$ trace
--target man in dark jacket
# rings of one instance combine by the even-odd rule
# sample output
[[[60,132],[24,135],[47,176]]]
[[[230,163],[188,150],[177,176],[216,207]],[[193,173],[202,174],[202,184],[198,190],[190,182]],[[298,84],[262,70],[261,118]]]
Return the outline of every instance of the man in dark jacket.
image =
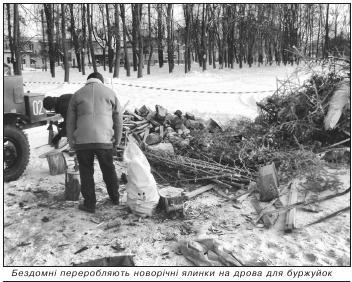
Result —
[[[64,121],[60,123],[57,125],[58,129],[58,133],[52,140],[52,144],[56,146],[62,137],[66,137],[67,136],[66,131],[66,123],[67,111],[69,103],[73,95],[74,94],[65,94],[58,97],[54,97],[48,96],[44,98],[43,102],[43,106],[46,110],[53,111],[54,111],[59,114],[63,117]]]
[[[118,191],[119,183],[113,162],[113,148],[119,144],[122,136],[122,111],[118,100],[115,93],[110,89],[104,85],[104,79],[100,73],[94,72],[88,76],[88,79],[85,85],[75,93],[70,102],[67,113],[67,136],[69,141],[70,147],[76,150],[77,159],[79,164],[79,168],[81,181],[81,192],[84,199],[84,203],[79,205],[79,209],[93,213],[95,212],[96,199],[94,177],[94,156],[97,157],[107,189],[110,198],[113,204],[118,204],[119,200],[119,196]]]

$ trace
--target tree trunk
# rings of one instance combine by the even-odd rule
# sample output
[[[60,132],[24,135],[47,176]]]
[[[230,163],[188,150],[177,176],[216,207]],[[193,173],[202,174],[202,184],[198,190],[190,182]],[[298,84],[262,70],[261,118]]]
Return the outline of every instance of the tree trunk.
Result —
[[[173,17],[173,8],[172,4],[168,4],[167,9],[167,41],[168,51],[167,49],[168,55],[168,59],[169,73],[171,73],[173,72],[174,64],[174,55],[173,36],[173,29],[172,25]]]
[[[138,39],[138,26],[137,28],[138,22],[137,16],[138,12],[137,10],[138,5],[136,4],[131,4],[132,16],[132,40],[130,41],[132,46],[132,50],[133,54],[132,53],[133,67],[133,71],[137,71],[138,67],[138,55],[137,51]]]
[[[317,37],[316,50],[316,58],[320,57],[319,56],[319,49],[320,37],[321,29],[322,13],[322,4],[319,4],[319,17]]]
[[[160,68],[163,67],[163,45],[162,40],[163,42],[163,37],[164,31],[163,33],[162,16],[162,4],[157,4],[157,30],[158,48],[158,56],[159,66]]]
[[[326,14],[325,29],[325,37],[323,53],[325,59],[326,58],[328,57],[329,41],[329,26],[328,22],[329,18],[329,4],[327,4]]]
[[[112,28],[110,21],[109,12],[109,4],[105,4],[106,10],[107,29],[107,38],[108,56],[108,63],[109,73],[111,73],[113,72],[114,58],[114,51],[112,45],[112,37],[113,33]],[[105,61],[105,56],[104,59]]]
[[[7,10],[7,14],[8,32],[9,46],[11,55],[11,59],[10,61],[13,65],[14,68],[14,52],[13,39],[12,34],[11,17],[10,4],[6,4]]]
[[[56,7],[57,7],[56,14],[55,11],[55,3],[54,6],[55,26],[55,30],[56,38],[55,51],[56,61],[60,66],[62,58],[60,51],[60,47],[61,42],[60,37],[60,20],[61,22],[60,15],[60,7],[59,3]]]
[[[150,4],[148,4],[148,21],[149,39],[149,55],[147,65],[147,73],[149,76],[150,72],[151,58],[152,58],[153,50],[152,38],[151,31],[151,15]]]
[[[243,66],[243,60],[244,52],[243,48],[244,34],[244,24],[243,19],[245,11],[244,6],[246,4],[239,4],[241,5],[240,10],[241,17],[239,27],[239,63],[239,67],[242,68]]]
[[[97,72],[97,68],[95,56],[93,43],[92,40],[92,17],[90,9],[90,5],[92,4],[87,4],[87,14],[88,32],[88,42],[90,51],[92,66],[93,64],[93,71],[96,72]]]
[[[42,53],[42,61],[43,65],[42,69],[46,71],[47,71],[47,56],[45,44],[45,35],[44,18],[44,13],[42,8],[41,11],[41,15],[42,33],[42,49],[41,47]]]
[[[13,46],[14,52],[14,61],[13,65],[14,69],[14,75],[21,75],[22,73],[21,67],[22,63],[22,59],[20,51],[20,34],[19,21],[19,17],[18,4],[14,4],[14,24],[13,22],[14,28]]]
[[[71,27],[70,29],[73,43],[75,51],[76,58],[79,72],[81,72],[81,61],[79,47],[78,37],[76,31],[74,15],[73,8],[73,4],[69,4],[70,14],[70,19]]]
[[[68,56],[67,52],[66,35],[66,31],[65,12],[65,4],[61,4],[61,23],[62,41],[63,55],[64,73],[64,82],[69,82],[69,71]]]
[[[191,15],[193,7],[193,5],[191,4],[184,4],[183,6],[185,21],[186,28],[185,33],[185,50],[184,57],[185,73],[189,72],[191,67],[191,52],[190,42],[191,22]]]
[[[118,78],[119,77],[120,61],[120,48],[121,50],[120,43],[120,33],[119,14],[119,6],[118,4],[114,4],[114,11],[115,27],[115,31],[116,41],[115,45],[116,47],[115,51],[116,55],[115,56],[115,64],[113,77],[116,78],[114,77]]]
[[[48,43],[49,45],[49,60],[51,76],[54,78],[55,76],[55,56],[54,37],[54,30],[53,11],[53,4],[44,4],[44,11],[46,16],[47,24]]]
[[[201,53],[202,67],[203,71],[205,71],[207,67],[207,40],[206,35],[207,23],[208,5],[209,4],[202,4],[202,22],[201,43],[202,49]]]
[[[138,72],[137,77],[139,78],[143,77],[143,67],[144,63],[143,50],[143,40],[141,30],[141,26],[142,8],[143,4],[135,4],[136,15],[136,32],[138,47]]]
[[[121,13],[121,17],[123,28],[123,35],[124,53],[124,57],[126,73],[126,76],[130,77],[130,64],[128,55],[127,50],[127,42],[126,38],[127,34],[127,30],[125,20],[125,8],[124,4],[120,4]]]
[[[85,75],[85,51],[87,50],[86,43],[86,8],[85,4],[82,4],[83,8],[82,6],[82,41],[81,58],[81,63],[82,75]]]

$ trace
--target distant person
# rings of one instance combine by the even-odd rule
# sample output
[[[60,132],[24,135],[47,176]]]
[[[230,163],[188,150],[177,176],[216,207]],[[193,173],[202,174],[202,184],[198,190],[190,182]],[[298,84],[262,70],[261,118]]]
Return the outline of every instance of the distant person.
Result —
[[[66,124],[67,112],[68,106],[70,101],[73,96],[73,94],[64,94],[58,97],[54,97],[48,96],[44,98],[43,102],[43,106],[46,110],[51,111],[55,111],[55,113],[59,114],[63,117],[63,122],[62,122],[57,125],[58,129],[58,133],[52,140],[52,144],[56,146],[57,146],[61,138],[67,136],[66,131]]]
[[[119,183],[113,162],[113,148],[119,145],[122,135],[122,112],[120,104],[114,91],[104,85],[104,80],[102,75],[97,72],[93,72],[88,76],[86,84],[74,94],[69,105],[67,115],[67,135],[70,145],[76,152],[78,162],[81,181],[81,192],[84,199],[83,203],[79,205],[79,209],[88,212],[95,213],[96,201],[94,177],[94,156],[97,157],[107,189],[112,204],[119,204],[119,192],[118,194]]]

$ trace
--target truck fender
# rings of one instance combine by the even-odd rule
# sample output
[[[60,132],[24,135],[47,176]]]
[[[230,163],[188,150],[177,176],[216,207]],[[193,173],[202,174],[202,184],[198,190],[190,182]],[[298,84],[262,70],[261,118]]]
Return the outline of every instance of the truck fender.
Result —
[[[19,124],[22,125],[24,125],[30,122],[29,118],[26,116],[22,114],[18,113],[4,113],[3,117],[4,119],[4,125],[8,124],[16,126]]]

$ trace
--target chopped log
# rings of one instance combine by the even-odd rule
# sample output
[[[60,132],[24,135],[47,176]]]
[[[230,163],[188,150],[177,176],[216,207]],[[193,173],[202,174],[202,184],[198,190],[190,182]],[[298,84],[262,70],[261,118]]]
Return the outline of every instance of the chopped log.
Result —
[[[140,116],[133,112],[131,112],[128,110],[126,110],[127,114],[130,115],[134,116],[137,120],[142,121],[143,119],[144,118]]]
[[[188,120],[195,120],[195,115],[188,112],[187,113],[186,111],[185,116]]]
[[[292,230],[296,228],[296,208],[292,208],[294,209],[289,210],[286,215],[284,231],[287,233],[294,231]],[[291,184],[291,185],[288,198],[288,204],[291,205],[295,204],[297,202],[298,194],[297,189],[298,181],[296,178]]]
[[[139,112],[142,117],[146,117],[150,111],[144,104],[139,110]]]
[[[171,155],[175,155],[175,152],[173,147],[171,143],[159,143],[159,144],[147,146],[147,150],[157,154],[162,154],[162,155],[166,154]]]
[[[155,106],[156,110],[156,117],[158,121],[163,122],[164,122],[165,118],[167,114],[167,110],[161,106],[159,105],[157,105]]]
[[[209,122],[208,127],[209,132],[213,133],[214,132],[217,130],[221,130],[219,131],[224,132],[224,128],[222,124],[218,121],[214,120],[215,119],[210,118]]]
[[[146,117],[146,120],[150,121],[150,120],[155,118],[156,116],[156,112],[154,111],[150,111]]]
[[[262,210],[262,208],[259,202],[256,198],[252,198],[251,201],[251,203],[255,209],[258,214],[261,214]],[[270,228],[273,225],[271,220],[269,216],[264,214],[263,214],[262,218],[264,225],[266,228]]]
[[[145,128],[149,126],[148,120],[147,123],[141,125],[136,127],[135,129],[139,131],[139,130],[143,130],[143,132]]]
[[[268,202],[278,197],[279,197],[278,182],[278,175],[274,163],[271,164],[263,167],[259,167],[258,176],[258,189],[260,196],[260,201]]]
[[[182,210],[183,208],[184,198],[182,194],[183,190],[183,189],[170,186],[171,187],[166,187],[159,190],[160,199],[161,203],[163,209],[165,209],[167,213],[178,210]]]
[[[154,145],[160,143],[162,140],[161,136],[155,133],[152,133],[148,135],[145,142],[148,145]]]
[[[138,126],[145,125],[143,124],[148,124],[148,121],[146,120],[142,120],[144,121],[134,121],[133,123],[137,125]]]
[[[171,114],[170,113],[166,115],[164,122],[165,125],[172,125],[173,123],[173,121],[177,116],[173,114]]]
[[[80,181],[80,176],[78,171],[72,170],[68,170],[66,171],[65,180],[65,190],[64,197],[66,201],[78,201],[81,188]]]
[[[182,117],[182,111],[178,110],[177,110],[173,113],[180,118]]]
[[[65,173],[66,165],[66,161],[64,156],[62,152],[52,152],[54,153],[47,154],[46,157],[48,162],[50,173],[50,175],[57,175]]]
[[[172,122],[172,125],[173,127],[176,131],[180,129],[182,129],[186,126],[184,126],[182,117],[180,117],[176,116]]]
[[[151,128],[147,127],[144,132],[143,142],[145,143],[146,141],[147,136],[149,135],[150,129]]]
[[[187,192],[183,193],[183,197],[184,196],[186,200],[190,200],[189,199],[194,197],[200,194],[210,190],[213,189],[214,185],[210,184],[211,185],[207,185],[194,190],[190,192]]]

